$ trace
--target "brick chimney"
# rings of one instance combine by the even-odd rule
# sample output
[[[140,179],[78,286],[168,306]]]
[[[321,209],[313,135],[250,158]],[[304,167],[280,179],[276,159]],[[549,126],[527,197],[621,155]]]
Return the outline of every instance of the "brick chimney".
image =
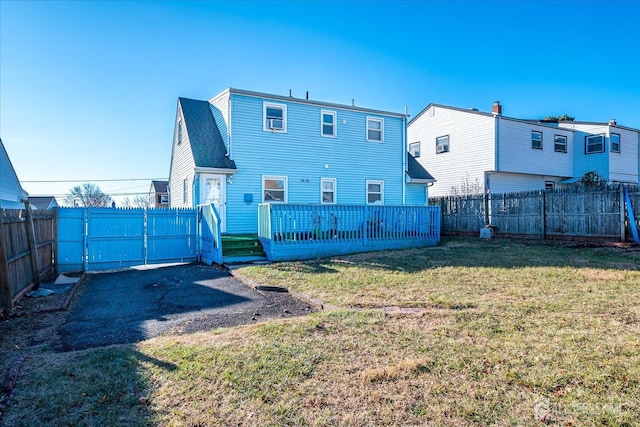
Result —
[[[615,125],[617,124],[615,119],[613,117],[611,120],[610,118],[609,125]]]
[[[502,107],[500,103],[500,101],[496,101],[493,103],[492,112],[495,115],[502,115]]]

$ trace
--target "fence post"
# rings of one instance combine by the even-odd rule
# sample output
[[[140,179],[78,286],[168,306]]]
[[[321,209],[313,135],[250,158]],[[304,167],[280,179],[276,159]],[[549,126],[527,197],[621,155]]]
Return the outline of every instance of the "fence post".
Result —
[[[547,236],[547,232],[546,217],[547,219],[546,206],[547,206],[546,199],[547,190],[545,189],[546,190],[542,190],[542,236],[543,240],[546,240]]]
[[[366,247],[368,244],[368,219],[367,217],[368,213],[368,209],[367,205],[363,205],[363,233],[362,231],[363,239],[363,245]]]
[[[8,273],[8,265],[5,246],[2,217],[0,213],[0,301],[5,315],[12,315],[12,299]]]
[[[485,191],[483,195],[484,213],[485,226],[490,224],[489,207],[489,197],[487,192]]]
[[[625,214],[625,202],[624,187],[620,184],[619,198],[620,196],[620,236],[621,242],[626,242],[626,237]]]
[[[29,245],[32,275],[34,283],[33,290],[38,290],[40,285],[40,270],[37,250],[37,246],[32,212],[30,202],[26,201],[25,203],[25,208],[26,218],[25,225],[27,232],[28,241]]]
[[[89,244],[89,214],[88,212],[89,208],[85,207],[83,210],[83,227],[82,234],[83,238],[82,247],[83,271],[88,271]]]
[[[52,241],[53,263],[53,270],[56,275],[58,274],[58,258],[59,254],[58,249],[58,207],[53,208],[52,229]]]

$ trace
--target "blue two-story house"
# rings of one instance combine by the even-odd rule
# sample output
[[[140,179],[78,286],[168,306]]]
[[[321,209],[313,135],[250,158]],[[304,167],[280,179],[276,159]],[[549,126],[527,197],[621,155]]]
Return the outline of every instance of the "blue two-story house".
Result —
[[[427,205],[428,187],[436,180],[407,152],[406,133],[407,118],[405,114],[268,94],[230,88],[208,101],[178,98],[169,182],[170,207],[192,207],[203,204],[214,204],[220,217],[222,232],[232,234],[258,232],[258,205],[262,203],[283,204],[350,205]]]

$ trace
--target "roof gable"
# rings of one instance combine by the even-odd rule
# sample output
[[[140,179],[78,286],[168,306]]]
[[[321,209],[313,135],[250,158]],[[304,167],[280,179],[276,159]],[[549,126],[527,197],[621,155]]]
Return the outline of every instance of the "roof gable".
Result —
[[[168,181],[162,181],[152,180],[151,184],[151,188],[153,192],[158,193],[167,193],[168,191]]]
[[[414,180],[425,181],[435,181],[434,177],[430,173],[409,153],[407,153],[408,160],[407,165],[407,173],[410,178]]]
[[[226,169],[236,169],[235,162],[227,157],[224,143],[218,127],[213,116],[209,102],[185,98],[179,98],[179,102],[191,149],[196,167]]]
[[[22,188],[4,145],[0,138],[0,205],[9,208],[20,208],[18,204],[28,197],[28,193]]]

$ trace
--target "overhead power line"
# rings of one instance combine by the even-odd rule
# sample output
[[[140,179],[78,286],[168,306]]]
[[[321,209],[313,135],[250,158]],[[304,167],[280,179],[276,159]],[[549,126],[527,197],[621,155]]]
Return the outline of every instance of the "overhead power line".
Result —
[[[165,180],[169,180],[166,178],[132,178],[130,179],[85,179],[77,180],[79,179],[69,180],[22,180],[19,182],[26,183],[65,183],[82,182],[80,183],[89,182],[115,182],[138,181]]]

